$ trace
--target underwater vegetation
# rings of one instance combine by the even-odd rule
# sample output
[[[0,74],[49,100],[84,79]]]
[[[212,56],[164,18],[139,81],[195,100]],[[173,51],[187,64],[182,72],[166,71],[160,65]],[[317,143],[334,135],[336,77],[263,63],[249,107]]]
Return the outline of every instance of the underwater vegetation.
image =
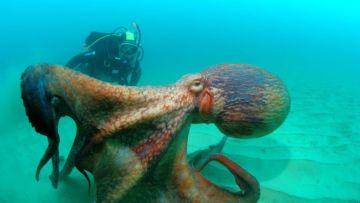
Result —
[[[45,135],[48,140],[48,146],[38,166],[36,174],[37,180],[43,166],[51,160],[52,164],[52,173],[50,177],[53,187],[57,187],[59,181],[67,177],[75,166],[89,181],[87,171],[94,175],[97,202],[256,202],[260,196],[259,184],[255,177],[231,160],[220,154],[209,155],[199,168],[187,160],[187,144],[189,131],[191,124],[204,123],[215,124],[224,135],[236,138],[252,138],[267,135],[281,125],[287,116],[290,108],[290,100],[287,90],[278,78],[259,68],[250,65],[232,64],[215,65],[198,74],[186,75],[173,85],[154,87],[137,87],[117,86],[106,83],[60,66],[41,64],[26,69],[21,78],[21,92],[28,119],[38,133]],[[240,187],[240,192],[233,192],[218,186],[205,178],[199,171],[211,161],[217,161],[226,167],[234,177],[236,184]],[[59,170],[59,149],[60,138],[58,132],[59,119],[64,116],[69,116],[76,122],[77,130],[72,147],[63,169]]]

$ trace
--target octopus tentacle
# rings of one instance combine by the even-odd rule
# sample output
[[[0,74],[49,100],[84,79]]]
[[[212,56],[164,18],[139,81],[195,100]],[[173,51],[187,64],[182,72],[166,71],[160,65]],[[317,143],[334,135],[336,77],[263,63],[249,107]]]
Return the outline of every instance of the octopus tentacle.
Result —
[[[54,188],[57,188],[59,179],[59,163],[60,161],[59,156],[59,152],[58,148],[56,148],[56,152],[55,153],[52,157],[51,159],[52,161],[52,167],[53,169],[51,175],[49,177]]]
[[[46,163],[53,157],[54,157],[57,152],[56,153],[58,147],[58,143],[49,138],[48,141],[49,144],[37,167],[36,173],[35,177],[37,181],[39,181],[39,177],[41,170]]]
[[[260,187],[258,182],[255,177],[254,177],[244,169],[231,160],[220,154],[213,154],[213,155],[209,157],[207,161],[200,166],[197,170],[200,171],[210,162],[212,161],[216,161],[224,165],[234,176],[237,184],[241,190],[239,194],[242,198],[244,202],[255,202],[259,199],[260,195]]]
[[[60,172],[60,178],[63,179],[67,177],[71,172],[73,169],[75,165],[76,156],[79,154],[81,149],[84,145],[85,141],[85,137],[83,135],[82,137],[83,131],[78,129],[76,135],[76,136],[70,151],[65,163],[61,171]]]
[[[55,188],[57,187],[58,178],[59,162],[59,156],[58,147],[60,140],[57,129],[58,118],[54,111],[52,102],[53,97],[46,92],[47,86],[46,80],[44,80],[44,75],[39,75],[39,77],[34,78],[30,78],[23,74],[22,77],[21,90],[22,88],[22,96],[27,116],[37,132],[41,133],[48,137],[48,146],[45,152],[38,165],[35,176],[36,180],[39,180],[39,176],[42,168],[52,158],[53,171],[51,177],[52,183]],[[28,67],[28,71],[35,67]]]
[[[80,165],[79,167],[78,161],[79,163],[79,158],[75,158],[75,164],[74,164],[76,168],[85,178],[88,184],[88,192],[90,195],[91,186],[91,182],[89,177],[85,170]]]

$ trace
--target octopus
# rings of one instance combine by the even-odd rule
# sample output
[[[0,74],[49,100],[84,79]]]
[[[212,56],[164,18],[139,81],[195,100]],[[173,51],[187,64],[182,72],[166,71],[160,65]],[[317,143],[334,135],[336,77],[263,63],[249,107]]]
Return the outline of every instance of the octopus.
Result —
[[[196,154],[192,160],[201,159],[201,163],[189,160],[187,156],[187,143],[191,124],[214,124],[226,137],[241,138],[252,138],[267,135],[279,127],[284,121],[289,111],[290,103],[288,91],[280,79],[266,71],[255,66],[240,64],[223,64],[213,66],[198,74],[185,75],[173,85],[136,87],[115,85],[100,81],[59,65],[40,64],[26,68],[21,77],[21,95],[28,119],[36,131],[47,138],[48,146],[38,165],[35,176],[38,181],[41,169],[51,160],[52,165],[51,184],[56,188],[60,180],[66,178],[74,168],[80,171],[90,183],[89,174],[94,177],[96,202],[256,202],[260,196],[259,184],[256,178],[236,163],[220,153],[210,153],[217,147],[211,147]],[[62,169],[59,165],[59,147],[60,139],[58,131],[59,118],[69,116],[75,121],[77,129],[71,149]],[[201,170],[213,160],[223,165],[233,175],[235,184],[239,187],[239,191],[231,191],[212,182],[202,175]]]

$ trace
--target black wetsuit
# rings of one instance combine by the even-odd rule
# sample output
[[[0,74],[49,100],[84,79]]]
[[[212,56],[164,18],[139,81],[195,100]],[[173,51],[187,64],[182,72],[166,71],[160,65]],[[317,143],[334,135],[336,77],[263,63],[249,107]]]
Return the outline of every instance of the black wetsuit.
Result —
[[[105,81],[115,83],[122,85],[136,85],[140,78],[141,74],[141,70],[140,65],[137,59],[135,63],[130,63],[128,59],[124,58],[123,59],[115,57],[118,53],[118,46],[122,39],[116,38],[108,38],[110,39],[103,40],[96,44],[96,45],[93,49],[77,55],[70,59],[66,66],[70,68],[78,70],[92,77]]]

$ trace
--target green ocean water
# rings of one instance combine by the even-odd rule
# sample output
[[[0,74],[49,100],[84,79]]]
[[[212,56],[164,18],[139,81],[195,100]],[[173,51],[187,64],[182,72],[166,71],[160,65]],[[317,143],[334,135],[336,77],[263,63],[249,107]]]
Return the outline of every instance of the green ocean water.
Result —
[[[223,153],[244,167],[260,181],[262,194],[259,202],[360,202],[360,196],[360,13],[360,3],[356,1],[280,1],[229,1],[188,1],[75,1],[34,1],[0,1],[0,65],[1,83],[0,106],[1,110],[0,121],[0,203],[25,202],[93,202],[93,195],[88,195],[86,180],[75,170],[70,178],[60,184],[57,190],[53,189],[48,178],[52,168],[45,166],[38,183],[34,177],[37,164],[47,144],[47,140],[35,132],[26,118],[20,95],[20,74],[28,65],[44,62],[64,65],[70,57],[84,50],[82,45],[87,34],[92,31],[110,32],[119,25],[131,26],[131,22],[138,22],[143,34],[144,59],[141,64],[143,70],[140,85],[160,85],[173,83],[185,74],[198,72],[211,65],[223,63],[243,63],[257,65],[280,77],[288,88],[292,101],[290,114],[284,124],[273,133],[261,138],[246,140],[229,139],[226,144]],[[213,125],[192,125],[188,147],[190,152],[204,148],[219,141],[223,135]],[[204,175],[223,187],[236,189],[233,177],[220,165],[212,164],[204,170]],[[75,125],[69,118],[61,119],[60,130],[61,140],[60,153],[66,157],[74,137]]]

